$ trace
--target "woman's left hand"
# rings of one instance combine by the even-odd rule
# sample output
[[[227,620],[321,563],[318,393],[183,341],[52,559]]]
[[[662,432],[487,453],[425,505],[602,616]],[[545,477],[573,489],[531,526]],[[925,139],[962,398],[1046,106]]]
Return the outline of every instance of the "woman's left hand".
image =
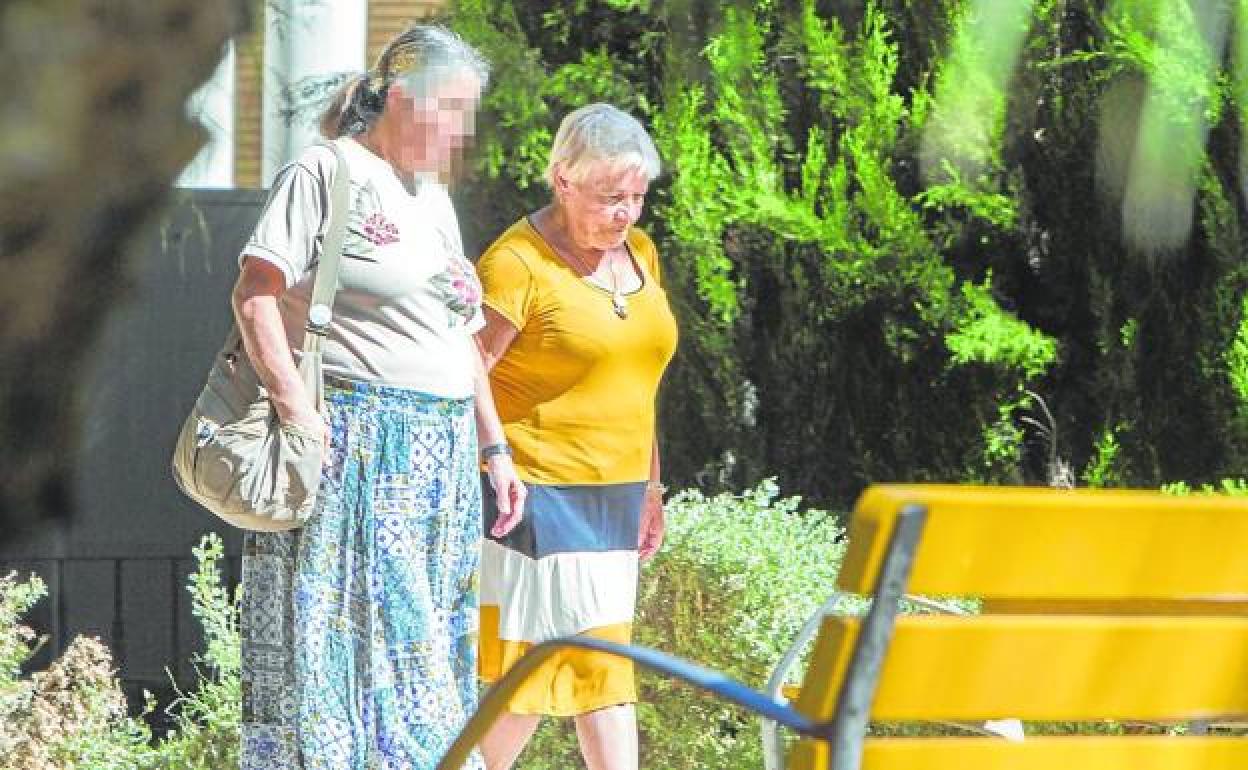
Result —
[[[649,487],[645,491],[642,508],[638,545],[639,555],[642,560],[648,560],[656,554],[662,545],[665,529],[665,521],[662,492],[661,488]]]
[[[487,472],[497,500],[498,515],[490,534],[497,538],[503,537],[512,531],[522,520],[527,489],[517,476],[511,456],[505,454],[491,456],[487,461]]]

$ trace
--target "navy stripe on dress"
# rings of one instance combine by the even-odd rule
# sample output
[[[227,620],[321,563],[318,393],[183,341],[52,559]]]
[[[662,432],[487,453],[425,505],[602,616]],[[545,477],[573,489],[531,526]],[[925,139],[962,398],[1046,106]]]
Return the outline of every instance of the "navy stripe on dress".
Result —
[[[520,524],[504,538],[496,538],[489,534],[498,515],[495,494],[487,476],[483,475],[483,518],[486,537],[508,548],[534,559],[561,553],[591,553],[637,549],[641,508],[646,482],[635,482],[600,485],[558,485],[528,484],[524,516]]]

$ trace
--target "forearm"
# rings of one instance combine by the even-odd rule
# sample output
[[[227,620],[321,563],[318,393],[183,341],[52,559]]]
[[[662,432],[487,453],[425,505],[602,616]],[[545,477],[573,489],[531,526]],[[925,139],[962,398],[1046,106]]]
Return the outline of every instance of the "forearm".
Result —
[[[265,388],[280,420],[287,421],[310,406],[309,398],[294,362],[276,297],[266,293],[250,291],[248,286],[241,283],[233,298],[234,312],[247,354],[260,382]]]
[[[661,482],[661,465],[657,432],[652,448],[649,478],[643,498],[638,544],[638,553],[642,560],[648,560],[656,554],[662,545],[665,523],[663,495],[665,490]]]
[[[483,359],[483,352],[478,345],[474,360],[475,376],[474,374],[475,406],[479,445],[483,447],[507,442],[492,395],[489,379]]]

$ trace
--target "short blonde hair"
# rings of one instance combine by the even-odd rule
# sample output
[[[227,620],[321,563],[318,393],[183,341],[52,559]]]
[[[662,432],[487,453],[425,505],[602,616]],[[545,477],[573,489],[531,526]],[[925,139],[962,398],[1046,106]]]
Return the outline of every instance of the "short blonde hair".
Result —
[[[624,111],[605,103],[595,103],[580,108],[570,113],[563,119],[555,136],[545,174],[546,181],[554,190],[556,170],[560,169],[569,180],[577,183],[584,182],[593,164],[605,162],[615,171],[637,170],[645,174],[648,180],[656,179],[661,170],[659,154],[651,138],[639,121]]]

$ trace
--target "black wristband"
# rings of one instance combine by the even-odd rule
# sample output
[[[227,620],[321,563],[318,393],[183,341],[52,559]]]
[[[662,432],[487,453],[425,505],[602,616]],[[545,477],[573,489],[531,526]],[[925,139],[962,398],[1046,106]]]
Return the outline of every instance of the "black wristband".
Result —
[[[500,442],[483,447],[480,451],[481,459],[485,460],[497,455],[506,455],[511,456],[512,452],[511,447],[506,442]]]

